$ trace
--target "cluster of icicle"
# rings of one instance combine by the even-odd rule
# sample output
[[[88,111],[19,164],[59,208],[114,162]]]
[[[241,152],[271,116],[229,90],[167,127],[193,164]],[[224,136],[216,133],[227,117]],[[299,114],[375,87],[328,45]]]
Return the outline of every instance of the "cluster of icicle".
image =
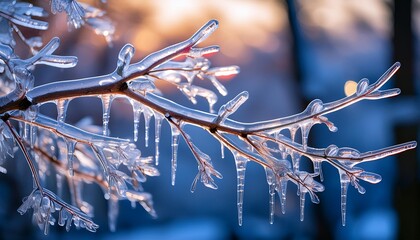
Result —
[[[77,61],[76,57],[52,55],[59,45],[59,38],[53,39],[29,59],[21,59],[13,52],[13,46],[5,44],[0,45],[2,95],[0,99],[0,156],[3,162],[8,155],[13,156],[17,144],[25,157],[34,179],[34,189],[18,210],[22,214],[32,208],[34,221],[47,233],[50,225],[54,225],[56,221],[52,214],[58,212],[58,224],[69,230],[72,223],[77,227],[95,231],[98,227],[92,220],[94,207],[83,200],[82,189],[85,184],[96,183],[103,189],[105,199],[109,202],[109,222],[111,230],[115,229],[119,200],[129,200],[134,204],[139,203],[150,215],[155,216],[151,195],[143,190],[142,185],[148,177],[160,175],[155,166],[159,164],[159,148],[161,125],[164,120],[170,125],[172,154],[171,165],[172,172],[171,181],[175,184],[179,140],[183,139],[191,151],[198,165],[198,172],[192,183],[191,191],[195,191],[198,180],[208,188],[217,189],[214,177],[221,179],[222,175],[214,168],[210,157],[196,146],[192,137],[185,131],[185,126],[190,125],[203,128],[221,143],[222,159],[225,147],[233,154],[237,171],[237,203],[239,224],[242,225],[242,214],[244,195],[246,166],[250,160],[265,168],[269,192],[270,224],[274,221],[276,191],[279,196],[283,214],[285,210],[287,186],[290,181],[297,186],[300,198],[301,220],[303,220],[306,194],[315,203],[320,202],[316,194],[324,190],[324,186],[315,179],[323,180],[321,163],[325,162],[338,169],[341,186],[341,209],[344,225],[347,189],[350,183],[361,193],[365,192],[359,181],[377,183],[382,179],[379,175],[365,171],[355,165],[364,162],[380,159],[416,147],[416,142],[410,142],[374,151],[363,153],[351,148],[332,146],[319,149],[308,146],[308,133],[314,124],[325,124],[333,133],[338,129],[324,116],[365,99],[375,100],[398,95],[399,89],[379,90],[399,68],[399,63],[394,64],[378,81],[372,84],[365,78],[360,81],[354,94],[334,102],[323,103],[319,100],[313,100],[302,113],[288,117],[253,123],[238,122],[229,118],[248,98],[248,92],[243,92],[219,108],[217,114],[212,112],[218,96],[212,90],[195,85],[194,79],[208,80],[221,95],[227,95],[225,87],[218,81],[218,77],[235,75],[240,71],[237,66],[212,67],[206,56],[220,51],[218,46],[196,47],[217,29],[219,23],[212,19],[188,39],[152,54],[133,64],[134,47],[128,44],[123,47],[118,56],[116,70],[109,74],[76,80],[60,81],[34,87],[33,67],[39,63],[61,68],[74,67]],[[117,98],[126,99],[133,108],[134,118],[134,143],[139,137],[139,126],[142,118],[145,128],[143,132],[146,148],[149,144],[150,123],[154,122],[155,157],[144,156],[132,141],[111,136],[108,126],[112,101]],[[72,99],[92,96],[101,98],[103,110],[103,128],[92,125],[87,118],[74,126],[66,122],[67,107]],[[162,96],[156,86],[155,81],[165,81],[177,88],[194,104],[197,97],[204,97],[211,107],[209,113],[182,106]],[[52,0],[53,11],[74,12],[76,1],[56,1]],[[39,106],[52,102],[57,108],[57,118],[53,119],[39,113]],[[44,188],[45,178],[54,174],[56,178],[57,194]],[[303,156],[313,162],[313,173],[300,170],[300,161]],[[23,12],[19,20],[27,23],[24,27],[34,27],[27,20],[39,10]],[[64,179],[67,183],[71,198],[69,204],[62,200]],[[78,18],[68,17],[77,27]],[[18,122],[18,131],[10,122]],[[17,20],[8,22],[13,26]],[[0,172],[6,172],[5,168],[0,168]],[[13,12],[9,16],[19,16]]]

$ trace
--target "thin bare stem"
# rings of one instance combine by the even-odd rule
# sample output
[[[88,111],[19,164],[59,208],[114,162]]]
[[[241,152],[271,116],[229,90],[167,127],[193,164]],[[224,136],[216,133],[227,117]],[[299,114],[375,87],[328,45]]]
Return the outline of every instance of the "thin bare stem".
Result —
[[[38,173],[34,163],[33,162],[29,153],[27,150],[23,141],[19,134],[18,134],[14,128],[10,123],[9,121],[4,121],[5,123],[8,127],[14,138],[18,144],[26,160],[32,174],[34,181],[35,184],[41,193],[42,195],[44,191],[42,186],[40,182]]]

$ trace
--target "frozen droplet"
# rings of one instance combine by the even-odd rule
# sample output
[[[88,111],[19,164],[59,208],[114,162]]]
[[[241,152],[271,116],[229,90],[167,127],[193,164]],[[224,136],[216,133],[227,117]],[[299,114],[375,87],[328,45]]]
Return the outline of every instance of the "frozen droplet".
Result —
[[[143,77],[141,78],[140,78],[130,81],[128,86],[129,86],[130,89],[143,95],[144,97],[148,92],[152,92],[156,91],[156,87],[152,81],[147,78]]]
[[[324,106],[322,101],[318,99],[315,99],[309,103],[307,109],[308,110],[310,115],[318,114],[319,113],[323,110]]]
[[[117,65],[117,71],[120,76],[124,76],[124,74],[127,69],[134,54],[135,49],[134,48],[131,44],[126,44],[120,51],[118,56]]]
[[[32,29],[43,30],[47,30],[48,28],[48,22],[43,21],[35,19],[33,19],[29,16],[25,15],[19,15],[15,14],[11,15],[3,13],[2,16],[2,17],[7,19],[15,24],[26,27]]]
[[[73,218],[70,214],[67,215],[69,215],[66,223],[66,227],[65,227],[67,232],[69,232],[71,228],[71,225]]]
[[[77,141],[70,139],[66,139],[67,154],[68,168],[68,169],[70,176],[72,176],[74,175],[73,164],[74,152],[77,142]]]
[[[366,96],[367,99],[372,99],[376,100],[380,99],[387,98],[399,95],[401,92],[402,91],[398,88],[394,88],[392,89],[382,90],[378,90],[373,92]]]
[[[161,128],[163,117],[161,114],[155,112],[154,114],[155,122],[155,164],[158,165],[159,163],[159,154],[160,156],[159,150],[159,146],[160,138]]]
[[[218,21],[216,20],[211,20],[208,22],[203,26],[189,39],[187,40],[193,43],[193,46],[197,45],[209,37],[218,27]]]
[[[69,99],[58,99],[60,100],[56,100],[57,112],[57,119],[58,125],[62,125],[65,122],[68,105],[70,101]]]
[[[227,95],[227,91],[225,87],[219,82],[215,76],[211,75],[209,76],[207,76],[207,77],[222,96],[226,96]]]
[[[362,187],[358,181],[358,179],[352,178],[351,177],[350,181],[353,186],[357,189],[360,194],[365,194],[366,192],[366,190],[363,186]]]
[[[360,158],[360,152],[357,150],[352,148],[346,147],[341,147],[343,148],[339,148],[337,152],[337,156],[342,157],[340,158],[344,158],[355,159]]]
[[[365,181],[370,183],[375,184],[379,183],[382,179],[382,177],[378,174],[373,173],[369,172],[362,171],[361,173],[357,174],[356,173],[357,178],[358,178]]]
[[[114,97],[110,94],[105,94],[107,95],[101,95],[100,97],[102,101],[103,113],[103,135],[108,136],[109,134],[108,124],[109,122],[111,105]]]
[[[364,78],[360,80],[357,85],[356,95],[359,96],[363,94],[368,90],[369,84],[369,80],[365,78]]]
[[[225,104],[220,107],[217,118],[215,120],[216,123],[223,123],[226,118],[230,115],[237,111],[242,104],[248,99],[249,95],[250,94],[246,91],[244,91],[240,93],[234,98]]]
[[[171,183],[174,187],[175,183],[176,174],[177,166],[177,162],[178,148],[178,144],[180,132],[177,126],[171,125],[171,135],[172,133],[171,140],[172,155],[171,166]]]
[[[212,68],[207,71],[207,74],[209,74],[213,75],[217,77],[227,77],[235,75],[239,73],[240,69],[238,66],[226,66],[224,67],[216,67]]]
[[[191,185],[190,191],[192,192],[190,193],[194,193],[196,188],[196,183],[197,185],[198,180],[200,177],[201,173],[200,172],[200,168],[199,171],[196,175]]]
[[[52,67],[61,68],[70,68],[76,66],[78,61],[77,57],[73,56],[63,56],[51,55],[47,55],[39,58],[34,64],[38,65],[40,64],[47,65]]]
[[[332,144],[333,145],[329,145],[325,150],[325,155],[328,157],[333,157],[337,155],[338,153],[338,149],[339,149],[336,145]]]
[[[234,155],[237,173],[237,202],[238,218],[238,222],[241,227],[242,225],[243,217],[242,219],[243,211],[243,201],[245,182],[245,177],[246,167],[248,159],[237,153],[234,154]]]
[[[190,53],[189,51],[188,56],[195,58],[200,58],[204,56],[216,53],[220,51],[220,47],[218,46],[208,46],[210,47],[200,48],[191,48]]]
[[[330,121],[329,121],[327,117],[323,116],[318,116],[317,119],[319,122],[325,124],[331,132],[335,132],[339,129]]]

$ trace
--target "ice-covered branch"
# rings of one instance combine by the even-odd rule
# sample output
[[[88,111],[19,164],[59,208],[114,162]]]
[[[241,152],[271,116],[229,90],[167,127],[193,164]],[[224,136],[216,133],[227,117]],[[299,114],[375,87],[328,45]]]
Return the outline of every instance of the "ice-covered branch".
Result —
[[[153,53],[138,61],[133,61],[135,48],[130,44],[125,45],[118,54],[115,70],[108,74],[72,80],[52,82],[34,87],[33,67],[39,63],[60,68],[73,67],[77,61],[76,57],[52,55],[59,45],[59,38],[54,38],[30,58],[22,59],[15,55],[12,47],[6,44],[0,44],[0,64],[8,86],[0,98],[0,136],[3,141],[0,145],[0,156],[4,157],[10,152],[16,142],[24,154],[34,179],[36,186],[20,209],[20,214],[32,207],[38,224],[47,232],[49,225],[55,223],[50,214],[56,210],[60,212],[59,225],[72,224],[94,231],[99,227],[90,220],[93,215],[93,207],[84,201],[81,195],[82,184],[94,182],[103,189],[105,199],[109,202],[109,221],[111,229],[115,229],[115,219],[118,214],[118,201],[125,199],[134,203],[139,202],[148,213],[155,217],[151,195],[143,191],[141,184],[149,177],[159,176],[159,172],[152,163],[158,164],[159,156],[160,129],[163,121],[167,122],[171,129],[171,181],[174,186],[176,178],[179,138],[184,139],[198,165],[198,172],[192,183],[191,191],[195,190],[199,179],[206,187],[217,189],[214,177],[221,179],[222,175],[214,167],[210,156],[197,147],[192,136],[187,133],[185,126],[190,125],[204,129],[234,156],[237,175],[237,198],[238,220],[242,226],[246,167],[253,162],[264,168],[269,189],[270,224],[274,222],[275,194],[279,195],[282,210],[284,214],[288,181],[297,186],[301,213],[299,219],[304,220],[304,207],[307,193],[313,203],[319,203],[317,192],[324,191],[324,187],[317,179],[323,182],[322,166],[323,162],[336,168],[340,177],[342,218],[345,225],[347,188],[350,182],[361,194],[365,192],[359,180],[375,184],[382,180],[378,174],[367,172],[356,166],[360,163],[381,159],[416,147],[417,142],[409,142],[363,153],[351,148],[332,145],[325,148],[314,148],[308,145],[308,138],[312,125],[324,124],[334,133],[338,128],[325,116],[363,100],[377,100],[398,95],[399,89],[381,89],[400,67],[400,63],[395,63],[375,82],[370,85],[367,79],[360,80],[353,95],[328,103],[316,99],[309,104],[306,109],[296,115],[259,122],[242,122],[229,118],[248,100],[248,92],[244,91],[222,106],[217,113],[213,113],[213,107],[217,100],[217,95],[213,90],[196,85],[195,79],[207,80],[219,94],[226,95],[227,91],[217,78],[239,74],[239,66],[213,67],[207,56],[220,50],[218,46],[197,47],[217,29],[218,21],[210,20],[188,39]],[[111,136],[108,128],[112,103],[115,98],[127,99],[133,109],[134,141],[138,140],[140,119],[143,115],[145,146],[149,144],[150,121],[154,118],[155,141],[155,156],[144,156],[131,140]],[[102,128],[84,124],[72,125],[66,121],[67,108],[72,99],[92,96],[100,97],[102,104]],[[103,16],[103,12],[74,1],[51,0],[52,13],[66,11],[70,23],[76,27]],[[180,105],[162,96],[155,81],[167,81],[195,104],[197,97],[204,97],[208,102],[211,111],[207,112]],[[57,173],[57,191],[61,192],[64,177],[68,181],[72,206],[66,203],[53,193],[42,186],[47,164],[53,165]],[[25,13],[4,8],[0,5],[0,16],[8,19],[11,23],[36,28],[43,25],[30,17],[40,13],[38,9]],[[39,107],[47,103],[54,103],[57,108],[57,118],[53,119],[39,113]],[[303,171],[300,166],[301,158],[308,158],[313,164],[313,172]],[[19,126],[19,134],[9,122],[14,120]],[[98,32],[103,24],[96,23]],[[295,137],[299,131],[301,138]]]

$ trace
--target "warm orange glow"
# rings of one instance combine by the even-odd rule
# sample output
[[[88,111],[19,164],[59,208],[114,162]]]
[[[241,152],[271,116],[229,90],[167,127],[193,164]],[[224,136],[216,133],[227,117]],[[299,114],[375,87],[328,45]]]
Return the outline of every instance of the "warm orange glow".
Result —
[[[188,36],[209,19],[217,19],[221,23],[217,34],[206,40],[206,45],[220,44],[224,55],[234,59],[237,64],[252,60],[250,51],[254,49],[270,53],[276,52],[280,47],[279,33],[286,27],[287,20],[284,8],[275,1],[260,1],[254,0],[246,1],[224,0],[203,1],[189,0],[162,0],[139,2],[135,0],[124,0],[120,1],[110,1],[110,13],[114,12],[114,14],[121,26],[117,26],[117,30],[122,28],[124,32],[119,34],[126,35],[124,40],[130,42],[136,47],[137,51],[147,53],[156,50],[176,41],[182,40],[184,36]]]
[[[356,92],[357,88],[357,84],[356,82],[352,80],[348,80],[345,84],[344,89],[345,95],[348,96],[352,95]]]
[[[357,28],[357,24],[361,22],[367,24],[372,30],[381,34],[381,35],[388,36],[391,31],[390,26],[393,25],[389,21],[392,19],[390,15],[392,14],[387,5],[381,0],[367,0],[362,3],[359,1],[333,0],[325,0],[303,1],[299,1],[301,9],[299,16],[303,23],[310,28],[316,28],[316,30],[323,30],[336,37],[345,39],[349,41],[355,40],[350,37],[354,34]],[[354,20],[358,18],[358,22]]]

